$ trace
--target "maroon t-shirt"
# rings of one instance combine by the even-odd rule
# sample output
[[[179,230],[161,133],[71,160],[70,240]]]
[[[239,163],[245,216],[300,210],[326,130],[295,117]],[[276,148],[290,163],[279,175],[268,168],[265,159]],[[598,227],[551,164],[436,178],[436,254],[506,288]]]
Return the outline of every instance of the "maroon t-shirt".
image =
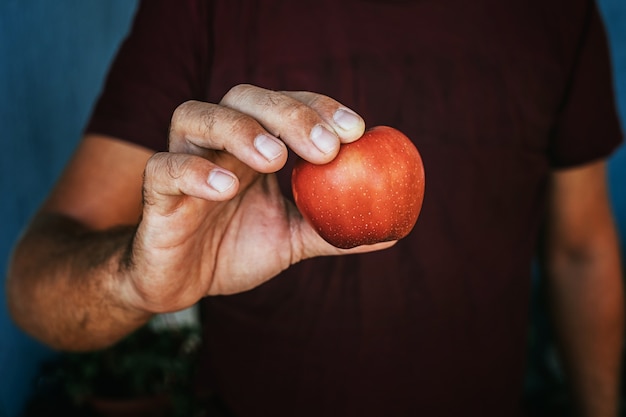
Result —
[[[397,127],[413,139],[424,159],[427,183],[423,211],[413,232],[390,250],[364,255],[319,258],[300,263],[258,288],[239,295],[210,297],[204,301],[205,337],[202,378],[236,416],[447,416],[518,416],[525,362],[531,264],[544,209],[550,170],[572,166],[607,156],[622,140],[614,108],[604,29],[592,0],[453,0],[377,1],[373,0],[215,1],[150,0],[142,4],[132,31],[116,59],[87,130],[117,137],[157,150],[166,150],[169,119],[176,106],[190,98],[216,102],[236,83],[250,83],[273,89],[310,90],[329,95],[360,113],[369,126],[382,124]],[[278,173],[288,195],[289,168]]]

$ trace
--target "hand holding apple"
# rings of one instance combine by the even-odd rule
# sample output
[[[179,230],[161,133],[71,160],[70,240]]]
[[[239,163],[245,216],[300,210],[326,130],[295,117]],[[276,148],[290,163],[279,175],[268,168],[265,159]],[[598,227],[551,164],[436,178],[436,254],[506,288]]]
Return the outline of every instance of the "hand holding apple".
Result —
[[[317,165],[301,159],[295,165],[292,175],[292,186],[295,202],[302,215],[325,240],[334,246],[344,249],[381,242],[397,240],[407,236],[413,228],[420,213],[424,195],[425,177],[421,156],[415,146],[404,134],[390,127],[380,126],[368,130],[358,141],[342,145],[336,158],[327,164]]]

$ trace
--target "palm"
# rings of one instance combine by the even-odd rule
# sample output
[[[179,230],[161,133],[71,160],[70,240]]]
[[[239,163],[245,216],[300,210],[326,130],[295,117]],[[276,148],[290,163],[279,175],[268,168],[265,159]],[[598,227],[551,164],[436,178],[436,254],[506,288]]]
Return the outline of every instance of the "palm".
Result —
[[[331,248],[303,222],[294,206],[282,196],[274,174],[258,175],[233,199],[223,202],[212,202],[188,196],[171,197],[178,200],[173,211],[165,214],[156,214],[148,206],[137,234],[140,248],[147,270],[139,284],[141,293],[160,310],[174,310],[185,306],[208,294],[227,294],[248,290],[267,280],[302,258],[302,241],[315,242],[322,247]],[[316,250],[314,243],[309,249],[313,254]]]
[[[282,196],[275,175],[260,175],[236,198],[230,201],[223,210],[231,211],[227,221],[215,235],[213,239],[219,236],[220,241],[209,250],[215,261],[213,279],[209,292],[224,294],[238,292],[252,288],[276,275],[301,257],[298,243],[303,239],[300,235],[302,220],[294,206]]]

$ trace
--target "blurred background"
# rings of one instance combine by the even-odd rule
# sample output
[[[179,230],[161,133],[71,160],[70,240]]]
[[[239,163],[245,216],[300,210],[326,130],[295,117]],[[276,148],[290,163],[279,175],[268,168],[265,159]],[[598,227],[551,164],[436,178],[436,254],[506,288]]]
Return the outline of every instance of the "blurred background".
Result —
[[[2,126],[0,161],[0,268],[3,283],[11,246],[60,173],[75,146],[101,86],[109,63],[129,27],[137,4],[137,0],[0,0],[0,122]],[[19,415],[36,388],[41,364],[56,355],[15,328],[8,316],[3,284],[0,288],[0,417],[14,417]],[[613,60],[616,94],[622,125],[626,127],[626,0],[598,0],[609,37]],[[622,240],[626,242],[626,148],[622,147],[610,160],[610,183],[612,199]],[[528,372],[530,390],[545,392],[546,383],[541,366]],[[535,332],[541,336],[543,327]]]
[[[76,144],[102,83],[108,66],[120,42],[127,32],[136,7],[136,0],[0,0],[0,122],[4,130],[0,137],[0,192],[3,197],[0,204],[0,269],[3,283],[9,254],[13,243],[56,179]],[[11,322],[7,312],[3,284],[0,289],[0,417],[14,417],[19,415],[26,400],[32,392],[40,363],[51,356],[51,352],[20,332]]]

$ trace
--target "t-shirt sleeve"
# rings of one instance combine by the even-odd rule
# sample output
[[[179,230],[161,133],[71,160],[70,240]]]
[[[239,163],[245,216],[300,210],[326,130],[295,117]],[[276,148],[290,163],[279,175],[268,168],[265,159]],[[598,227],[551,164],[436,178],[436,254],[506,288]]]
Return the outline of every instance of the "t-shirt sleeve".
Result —
[[[582,32],[579,38],[573,63],[571,67],[568,86],[557,121],[549,151],[551,165],[555,168],[567,168],[606,157],[617,148],[623,139],[616,108],[613,86],[612,70],[607,40],[604,26],[594,1],[589,1]]]
[[[124,140],[158,151],[167,149],[168,130],[172,114],[176,107],[187,100],[203,98],[209,67],[209,46],[208,27],[209,23],[208,2],[201,0],[145,0],[140,3],[130,32],[120,47],[107,76],[104,87],[96,103],[92,115],[85,128],[85,133],[98,133]]]

